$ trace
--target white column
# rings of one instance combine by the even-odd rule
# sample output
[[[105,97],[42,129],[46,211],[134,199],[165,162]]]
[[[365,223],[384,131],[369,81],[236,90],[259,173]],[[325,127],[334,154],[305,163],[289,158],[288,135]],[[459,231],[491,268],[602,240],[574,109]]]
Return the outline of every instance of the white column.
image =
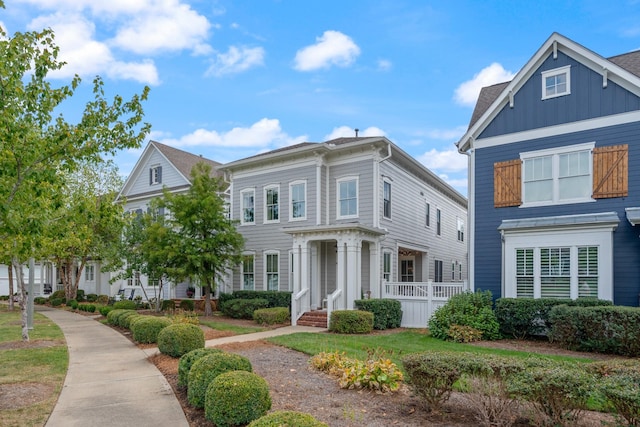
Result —
[[[347,239],[346,252],[346,288],[347,292],[346,309],[354,309],[354,300],[359,299],[360,297],[361,288],[360,284],[361,278],[359,272],[360,272],[361,258],[361,241],[354,238]]]
[[[369,288],[371,292],[371,298],[380,298],[381,292],[381,281],[380,258],[380,252],[379,250],[380,244],[378,240],[369,243],[370,261],[370,279]]]
[[[298,241],[294,237],[293,252],[292,250],[293,258],[293,266],[292,277],[293,281],[292,286],[292,290],[294,295],[298,293],[301,289],[300,282],[300,246]]]
[[[346,287],[346,252],[345,247],[346,243],[343,238],[338,238],[337,243],[337,263],[336,276],[337,274],[336,283],[336,290],[338,289],[342,290],[342,295],[341,300],[345,300],[347,291]]]
[[[310,266],[309,283],[310,289],[312,293],[311,298],[311,302],[312,308],[319,307],[321,306],[321,292],[319,284],[320,283],[319,276],[319,269],[318,242],[310,242]]]

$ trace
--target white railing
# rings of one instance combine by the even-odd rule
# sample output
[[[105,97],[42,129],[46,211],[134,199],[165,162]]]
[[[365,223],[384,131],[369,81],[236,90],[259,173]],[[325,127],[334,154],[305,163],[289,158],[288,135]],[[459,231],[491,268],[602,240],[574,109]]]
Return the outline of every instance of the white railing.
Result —
[[[331,316],[332,311],[340,309],[344,309],[344,304],[342,304],[343,298],[338,299],[342,294],[342,289],[337,289],[327,297],[327,322],[330,322]]]
[[[306,300],[302,299],[309,294],[309,288],[305,288],[296,294],[292,294],[291,309],[291,323],[294,327],[297,323],[297,321],[309,308],[309,302],[305,303]]]

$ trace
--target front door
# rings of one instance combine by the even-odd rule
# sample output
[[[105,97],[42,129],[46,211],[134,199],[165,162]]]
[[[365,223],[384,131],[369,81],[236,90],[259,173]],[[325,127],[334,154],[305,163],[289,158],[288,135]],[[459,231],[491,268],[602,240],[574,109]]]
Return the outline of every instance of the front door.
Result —
[[[400,257],[400,282],[415,282],[414,270],[415,271],[414,267],[415,259],[414,257]]]

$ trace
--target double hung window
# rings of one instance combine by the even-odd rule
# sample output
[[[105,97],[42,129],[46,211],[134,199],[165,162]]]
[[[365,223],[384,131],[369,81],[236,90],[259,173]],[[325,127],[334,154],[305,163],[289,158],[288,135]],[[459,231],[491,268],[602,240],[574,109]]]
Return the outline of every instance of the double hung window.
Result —
[[[250,189],[241,191],[241,224],[255,224],[255,189]]]
[[[338,219],[347,218],[354,218],[358,216],[358,178],[344,178],[337,181],[338,211]]]
[[[290,184],[290,196],[291,204],[290,208],[291,216],[291,220],[301,220],[306,219],[306,182],[295,182]]]
[[[242,288],[244,290],[255,290],[254,275],[254,255],[244,255],[242,263],[242,281],[243,279]]]
[[[265,202],[265,222],[279,222],[279,186],[270,186],[265,188],[264,194]]]

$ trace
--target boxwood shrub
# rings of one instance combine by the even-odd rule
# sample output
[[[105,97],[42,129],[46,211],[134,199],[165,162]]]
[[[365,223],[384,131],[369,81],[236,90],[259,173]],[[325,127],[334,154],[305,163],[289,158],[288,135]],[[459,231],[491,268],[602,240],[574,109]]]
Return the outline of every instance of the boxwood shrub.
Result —
[[[331,313],[328,330],[332,332],[347,334],[364,334],[369,333],[373,330],[374,314],[368,311],[356,310],[336,310]]]
[[[360,310],[368,311],[374,313],[374,323],[373,328],[377,330],[381,330],[400,327],[402,319],[402,311],[400,301],[392,299],[366,299],[354,301],[355,307]]]
[[[272,403],[269,393],[269,386],[265,379],[254,373],[243,371],[231,371],[219,375],[211,382],[207,389],[205,399],[205,417],[219,427],[232,426],[243,426],[265,415],[271,407]]]
[[[178,323],[167,326],[160,331],[157,339],[159,351],[164,354],[174,357],[179,357],[195,349],[204,348],[205,343],[204,334],[202,330],[199,326],[187,323]]]
[[[197,348],[199,349],[192,350],[180,357],[178,365],[178,386],[186,387],[188,384],[188,375],[193,363],[199,359],[210,354],[217,353],[222,353],[223,351],[217,348]]]
[[[429,321],[429,331],[433,337],[445,340],[453,338],[449,330],[452,325],[468,326],[482,332],[482,338],[488,340],[498,339],[500,337],[499,330],[499,324],[492,309],[493,304],[491,291],[479,291],[477,292],[467,292],[452,296],[444,306],[439,307]]]
[[[170,299],[165,299],[167,300],[162,300],[161,305],[161,310],[164,311],[171,311],[175,310],[175,301],[174,301]]]
[[[234,318],[246,319],[253,320],[253,314],[255,310],[267,308],[270,303],[265,299],[256,298],[258,299],[236,299],[230,300],[221,305],[221,310],[224,315]]]
[[[214,353],[200,358],[192,365],[188,375],[187,396],[189,404],[197,408],[203,408],[205,403],[205,396],[209,385],[217,376],[226,372],[240,370],[252,372],[252,366],[250,361],[245,357],[231,353],[222,352],[220,353]]]
[[[62,305],[65,301],[65,299],[63,298],[53,298],[53,297],[49,299],[49,302],[52,307],[57,307]]]
[[[179,308],[186,311],[194,311],[195,307],[195,303],[194,300],[188,299],[184,299],[180,301]]]
[[[275,411],[261,417],[260,418],[249,423],[247,427],[329,427],[327,424],[316,419],[312,415],[296,411],[289,411],[282,410],[278,411]]]
[[[288,307],[273,307],[271,308],[266,308],[255,310],[253,313],[253,319],[258,323],[264,325],[268,325],[281,324],[286,323],[290,321],[290,315]]]
[[[85,291],[82,289],[77,289],[76,293],[76,297],[75,299],[80,302],[81,301],[85,301]]]
[[[94,293],[89,293],[91,294],[86,294],[86,301],[92,303],[97,301],[98,297],[98,295]]]
[[[277,307],[284,307],[291,308],[291,292],[285,291],[266,291],[244,290],[239,290],[231,293],[220,293],[218,300],[219,304],[222,304],[230,300],[237,299],[266,299],[269,304],[266,308]]]
[[[166,317],[148,316],[140,316],[130,323],[130,328],[132,332],[132,336],[135,341],[141,343],[156,343],[160,331],[164,328],[172,324],[172,320]]]
[[[117,317],[117,319],[118,325],[124,328],[130,329],[131,327],[131,322],[132,322],[138,317],[142,317],[139,313],[134,310],[129,310]]]
[[[134,312],[133,310],[119,309],[112,308],[107,314],[107,323],[115,326],[119,325],[119,316],[127,312]]]
[[[121,300],[123,301],[118,301],[113,304],[113,308],[116,309],[123,309],[134,310],[138,307],[137,306],[135,302],[130,300]]]
[[[38,305],[42,305],[46,304],[47,300],[47,298],[39,296],[40,297],[34,297],[34,303]]]
[[[113,310],[113,306],[110,306],[106,305],[98,308],[99,313],[103,316],[107,317],[108,313]]]
[[[76,310],[77,309],[79,304],[77,300],[73,299],[68,301],[67,301],[66,305],[74,310]]]

